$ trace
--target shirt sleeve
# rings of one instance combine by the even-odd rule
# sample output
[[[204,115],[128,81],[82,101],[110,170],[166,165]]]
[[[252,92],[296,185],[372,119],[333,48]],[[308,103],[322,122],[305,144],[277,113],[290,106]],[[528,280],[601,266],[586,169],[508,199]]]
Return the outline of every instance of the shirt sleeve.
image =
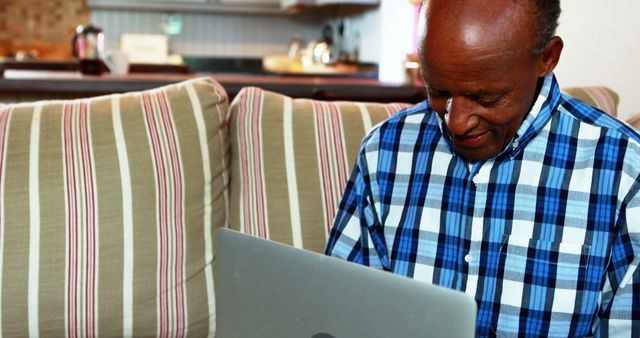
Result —
[[[380,269],[389,270],[389,263],[383,231],[373,200],[371,182],[371,176],[368,171],[365,153],[362,150],[345,189],[324,254]]]
[[[640,337],[640,220],[640,193],[636,192],[635,196],[627,205],[622,216],[622,226],[612,249],[610,262],[602,294],[602,302],[598,319],[596,322],[595,337]]]

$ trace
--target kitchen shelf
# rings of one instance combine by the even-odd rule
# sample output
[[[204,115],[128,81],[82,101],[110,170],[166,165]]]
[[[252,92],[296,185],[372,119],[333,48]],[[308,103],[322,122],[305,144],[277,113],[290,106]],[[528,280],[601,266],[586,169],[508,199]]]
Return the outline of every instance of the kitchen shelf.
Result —
[[[236,4],[228,3],[173,1],[145,1],[141,2],[135,1],[105,0],[88,0],[88,6],[92,9],[115,9],[154,11],[195,12],[242,13],[247,14],[262,14],[285,15],[298,12],[293,8],[286,9],[270,4],[261,4],[257,3],[247,4]]]
[[[79,70],[79,65],[77,61],[73,60],[39,60],[17,61],[8,59],[0,63],[0,68],[4,69],[19,70],[48,71],[72,71],[74,72]],[[188,65],[153,64],[141,63],[130,63],[129,72],[134,73],[170,73],[185,74],[190,72]],[[103,65],[103,72],[107,73],[109,72],[107,67]]]
[[[237,2],[233,1],[223,1],[169,0],[165,1],[159,0],[134,0],[130,1],[122,0],[88,0],[88,6],[92,9],[117,9],[149,11],[174,12],[204,12],[258,14],[285,15],[293,14],[316,7],[356,6],[357,7],[374,7],[379,5],[379,0],[281,0],[280,4],[258,1]]]
[[[48,98],[76,98],[144,90],[203,76],[211,76],[223,86],[230,100],[245,86],[255,86],[296,98],[309,98],[323,100],[350,100],[374,102],[404,102],[415,103],[425,99],[424,85],[417,81],[405,83],[387,83],[368,78],[322,77],[222,74],[218,73],[204,74],[132,74],[125,76],[114,76],[107,74],[99,76],[82,75],[78,72],[60,71],[33,71],[8,69],[0,80],[0,102],[6,101],[15,102],[21,100],[21,96],[32,100]]]

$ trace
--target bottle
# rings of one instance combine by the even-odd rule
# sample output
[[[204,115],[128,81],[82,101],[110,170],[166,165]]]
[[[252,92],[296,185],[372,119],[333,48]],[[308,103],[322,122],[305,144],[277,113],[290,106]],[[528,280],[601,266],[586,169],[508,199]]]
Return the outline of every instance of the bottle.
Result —
[[[289,47],[288,56],[291,58],[299,58],[300,56],[301,50],[301,46],[303,42],[300,33],[294,33],[291,41]]]
[[[87,26],[77,26],[72,45],[73,49],[73,54],[77,57],[80,71],[84,74],[96,75],[100,75],[104,69],[102,58],[104,51],[104,35],[101,29],[90,24]]]

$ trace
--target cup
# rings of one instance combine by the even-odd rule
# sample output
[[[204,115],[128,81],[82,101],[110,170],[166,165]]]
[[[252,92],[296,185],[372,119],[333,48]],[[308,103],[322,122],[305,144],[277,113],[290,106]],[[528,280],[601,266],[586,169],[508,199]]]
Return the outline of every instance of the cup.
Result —
[[[126,52],[119,50],[114,50],[106,53],[104,60],[105,63],[109,69],[111,74],[115,76],[126,76],[129,72],[129,56]]]

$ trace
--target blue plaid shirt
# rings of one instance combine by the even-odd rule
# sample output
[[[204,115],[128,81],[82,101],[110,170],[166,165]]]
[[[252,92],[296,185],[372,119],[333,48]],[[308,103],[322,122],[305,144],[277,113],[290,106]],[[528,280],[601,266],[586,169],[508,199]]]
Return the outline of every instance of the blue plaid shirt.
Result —
[[[341,203],[326,250],[327,254],[465,292],[474,296],[478,304],[477,332],[479,336],[640,336],[640,135],[630,127],[594,108],[561,93],[553,74],[548,74],[534,105],[509,145],[495,158],[471,164],[456,153],[437,114],[424,102],[400,112],[374,128],[365,139]]]

